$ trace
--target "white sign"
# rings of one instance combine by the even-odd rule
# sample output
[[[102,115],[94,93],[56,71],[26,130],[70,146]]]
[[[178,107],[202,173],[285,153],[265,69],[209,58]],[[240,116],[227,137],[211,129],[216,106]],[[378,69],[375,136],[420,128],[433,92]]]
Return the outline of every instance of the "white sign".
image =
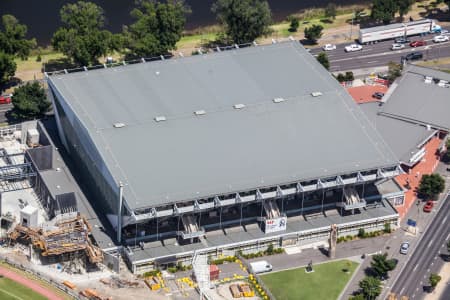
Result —
[[[285,231],[286,230],[287,222],[287,217],[279,217],[281,218],[271,219],[266,219],[265,224],[265,232],[266,234],[269,233],[281,231]]]

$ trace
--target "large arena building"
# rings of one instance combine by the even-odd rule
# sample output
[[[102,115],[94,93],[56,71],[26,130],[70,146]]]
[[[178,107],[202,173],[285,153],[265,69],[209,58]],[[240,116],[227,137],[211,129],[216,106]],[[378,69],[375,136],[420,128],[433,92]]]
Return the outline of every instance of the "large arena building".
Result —
[[[134,272],[142,272],[161,265],[189,259],[196,251],[216,255],[236,250],[251,251],[272,244],[279,247],[326,239],[331,225],[336,223],[341,236],[362,228],[370,230],[381,229],[386,223],[397,224],[398,216],[390,201],[403,196],[403,189],[390,179],[400,173],[399,160],[366,116],[337,81],[297,41],[260,45],[200,55],[152,61],[71,73],[49,74],[48,80],[61,139],[82,174],[83,182],[97,195],[92,201],[99,205],[118,232],[117,239],[125,247],[124,254]]]

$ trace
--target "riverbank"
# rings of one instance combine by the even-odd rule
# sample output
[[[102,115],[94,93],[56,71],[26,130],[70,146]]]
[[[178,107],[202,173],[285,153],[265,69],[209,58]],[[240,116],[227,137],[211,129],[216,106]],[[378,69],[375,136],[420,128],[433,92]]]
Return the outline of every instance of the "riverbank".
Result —
[[[324,9],[319,9],[315,8],[304,10],[302,13],[292,14],[300,19],[300,26],[296,32],[290,32],[289,27],[290,23],[286,20],[281,22],[276,23],[271,26],[272,33],[268,36],[257,39],[258,44],[267,44],[272,42],[272,39],[284,39],[290,36],[297,40],[304,40],[304,28],[318,23],[324,27],[323,36],[319,39],[318,44],[321,45],[328,43],[338,43],[347,42],[356,38],[359,30],[359,24],[355,24],[351,25],[352,19],[353,11],[357,9],[364,9],[364,13],[370,15],[369,4],[363,5],[353,5],[338,7],[336,19],[332,20],[325,18]],[[16,60],[17,66],[16,76],[24,81],[43,78],[42,70],[43,66],[64,58],[63,54],[53,51],[50,47],[41,51],[41,62],[37,61],[38,53],[36,49],[27,61]],[[200,28],[190,31],[186,31],[181,39],[177,44],[177,49],[173,54],[183,53],[184,57],[190,55],[203,46],[216,39],[222,28],[217,25]],[[410,18],[417,19],[425,17],[429,12],[433,13],[433,9],[446,8],[446,4],[441,4],[434,6],[435,1],[427,0],[413,5],[411,10],[404,18]],[[116,53],[112,56],[120,61],[120,55]],[[440,23],[445,25],[449,23]],[[61,69],[65,69],[61,65]]]

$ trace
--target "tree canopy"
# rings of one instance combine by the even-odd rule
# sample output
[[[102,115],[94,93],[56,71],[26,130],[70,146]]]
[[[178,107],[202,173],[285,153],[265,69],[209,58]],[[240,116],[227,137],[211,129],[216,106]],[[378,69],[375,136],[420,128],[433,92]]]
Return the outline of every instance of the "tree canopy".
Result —
[[[410,11],[411,7],[414,2],[414,0],[396,0],[398,12],[402,20],[404,16],[405,15]]]
[[[394,18],[395,14],[397,11],[397,5],[396,0],[373,0],[372,8],[371,13],[371,17],[376,20],[381,21],[386,24],[387,24]]]
[[[317,58],[318,62],[328,70],[329,70],[330,65],[328,57],[326,53],[324,52],[320,52],[317,56]]]
[[[148,0],[143,0],[139,2],[139,6],[131,11],[131,15],[136,22],[124,28],[124,39],[125,47],[129,49],[131,55],[139,57],[149,57],[164,54],[171,50],[176,49],[176,43],[180,40],[186,21],[186,14],[190,13],[190,9],[184,4],[184,1],[176,0],[171,0],[166,3],[155,2]]]
[[[324,12],[326,17],[334,20],[336,17],[337,12],[337,8],[335,3],[330,2],[325,8]]]
[[[419,195],[423,197],[429,198],[433,198],[433,199],[442,192],[444,191],[445,187],[445,182],[444,178],[440,175],[438,174],[434,174],[428,175],[429,174],[424,174],[421,179],[418,190]]]
[[[227,37],[235,43],[240,44],[252,42],[259,37],[268,34],[270,30],[269,26],[272,22],[271,15],[271,11],[267,1],[255,0],[219,0],[213,4],[212,9],[213,13],[215,13],[219,22],[224,26]]]
[[[99,57],[106,55],[107,51],[111,49],[111,45],[112,34],[108,31],[103,29],[105,20],[103,9],[99,6],[90,2],[81,1],[72,4],[70,3],[65,5],[61,8],[60,13],[61,20],[63,24],[54,34],[52,40],[52,44],[55,49],[62,52],[76,63],[85,66],[97,63]]]
[[[28,58],[29,55],[32,48],[36,47],[36,39],[26,39],[27,30],[27,26],[19,23],[19,21],[12,15],[2,15],[2,24],[3,30],[0,30],[0,49],[5,53],[11,55],[16,56],[24,60]]]
[[[17,67],[13,56],[0,51],[0,86],[5,83],[15,74],[16,68]]]
[[[47,99],[45,92],[42,86],[37,82],[32,83],[28,82],[26,84],[19,87],[15,89],[12,99],[13,107],[12,114],[11,114],[14,118],[23,120],[24,119],[34,119],[41,116],[46,113],[49,109],[51,104]]]
[[[310,27],[306,27],[304,30],[304,34],[306,39],[314,43],[318,42],[317,41],[322,35],[323,26],[314,24]]]
[[[367,299],[376,299],[377,296],[381,294],[382,289],[380,280],[374,277],[368,276],[359,282],[359,285],[363,294],[366,298]]]
[[[378,279],[383,279],[387,278],[387,276],[388,272],[393,270],[396,266],[396,261],[392,259],[387,259],[387,253],[383,253],[385,254],[377,254],[373,256],[371,263],[371,270],[375,277],[380,278]]]

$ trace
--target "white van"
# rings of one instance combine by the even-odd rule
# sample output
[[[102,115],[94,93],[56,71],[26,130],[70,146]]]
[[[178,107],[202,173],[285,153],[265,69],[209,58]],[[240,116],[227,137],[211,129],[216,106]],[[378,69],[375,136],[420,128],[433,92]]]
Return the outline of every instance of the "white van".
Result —
[[[266,261],[258,261],[250,263],[250,265],[252,272],[256,274],[259,273],[268,272],[272,271],[272,265]]]

